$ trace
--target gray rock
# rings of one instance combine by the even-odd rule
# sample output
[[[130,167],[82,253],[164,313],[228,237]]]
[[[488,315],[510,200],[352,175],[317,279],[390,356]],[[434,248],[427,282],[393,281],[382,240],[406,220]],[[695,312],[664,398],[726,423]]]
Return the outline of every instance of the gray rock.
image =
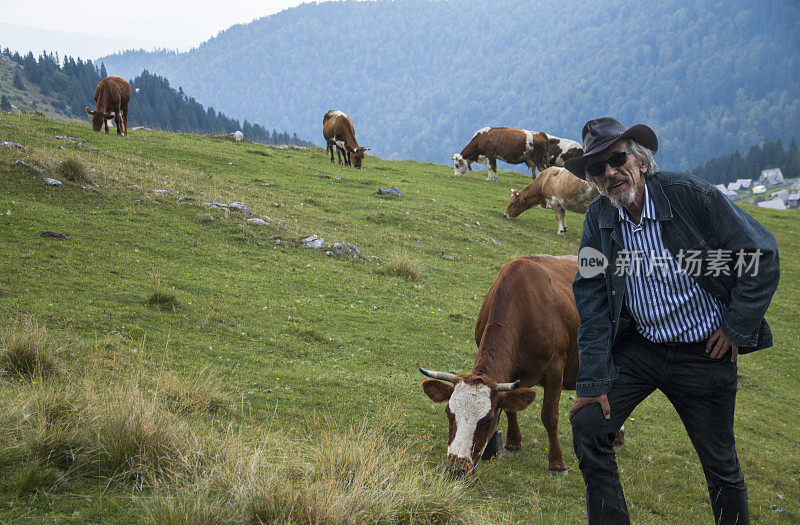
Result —
[[[360,254],[360,250],[356,245],[348,244],[344,244],[337,242],[332,245],[332,253],[340,258],[351,257],[354,259],[358,259]]]
[[[250,218],[246,220],[247,223],[259,225],[264,226],[268,226],[269,224],[268,222],[260,218]]]
[[[190,196],[183,196],[177,199],[178,202],[192,201],[194,201],[196,200],[194,197]]]
[[[66,150],[67,149],[63,146],[59,145],[58,149],[62,150]]]
[[[64,184],[60,181],[55,179],[45,177],[44,180],[45,184],[53,186],[61,186]]]
[[[382,195],[389,195],[404,196],[404,195],[398,188],[393,185],[391,185],[389,189],[378,188],[377,194]]]
[[[338,257],[344,257],[347,252],[343,244],[338,242],[332,245],[332,252]]]
[[[140,186],[136,184],[131,184],[127,186],[130,188],[137,189],[141,189],[141,186]]]
[[[324,239],[320,238],[316,235],[312,235],[305,238],[300,241],[303,245],[308,247],[319,248],[324,246]]]
[[[201,203],[202,205],[222,209],[229,209],[228,205],[218,202],[214,201],[216,202],[205,202]]]
[[[30,168],[30,166],[25,162],[21,160],[17,160],[15,164],[18,166],[26,168]]]
[[[790,512],[789,511],[779,507],[776,505],[771,505],[767,507],[767,508],[779,514],[790,514]]]
[[[243,203],[239,202],[234,202],[228,205],[229,209],[233,211],[237,211],[244,214],[244,215],[251,216],[252,212],[250,208]]]
[[[488,238],[486,239],[497,245],[500,245],[501,243],[493,238]]]
[[[243,140],[244,136],[242,132],[237,130],[237,131],[234,132],[230,134],[234,139],[235,141],[239,141]]]
[[[270,225],[278,227],[282,227],[285,226],[286,221],[282,219],[271,219],[270,221]]]
[[[354,258],[359,258],[360,254],[360,250],[358,246],[356,245],[350,244],[346,244],[346,248],[350,251]]]
[[[81,142],[77,139],[68,136],[62,135],[56,136],[57,139],[61,139],[66,140],[72,143],[75,143],[82,146],[82,142]]]
[[[158,189],[154,190],[154,193],[161,195],[170,195],[170,193],[166,190],[161,189]]]
[[[20,144],[3,140],[1,141],[0,142],[0,147],[15,148],[21,149],[24,148]]]
[[[145,166],[150,167],[151,165],[150,161],[149,163],[148,161],[145,165]]]

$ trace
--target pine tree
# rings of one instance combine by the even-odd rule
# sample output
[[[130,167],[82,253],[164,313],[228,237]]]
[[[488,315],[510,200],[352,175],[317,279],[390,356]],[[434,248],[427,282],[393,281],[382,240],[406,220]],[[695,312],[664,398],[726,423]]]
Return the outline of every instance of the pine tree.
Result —
[[[100,74],[101,79],[105,78],[108,76],[106,68],[104,63],[101,63]]]
[[[19,71],[16,71],[14,77],[13,82],[13,86],[17,89],[21,90],[25,90],[26,89],[21,77]]]
[[[8,95],[3,94],[0,98],[0,110],[8,112],[12,111],[12,107],[7,96]]]

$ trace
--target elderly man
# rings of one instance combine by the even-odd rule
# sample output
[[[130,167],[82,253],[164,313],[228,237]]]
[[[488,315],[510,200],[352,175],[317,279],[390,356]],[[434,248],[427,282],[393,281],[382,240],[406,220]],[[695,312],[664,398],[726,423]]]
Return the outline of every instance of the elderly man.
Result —
[[[575,449],[586,486],[589,524],[629,523],[628,513],[617,470],[613,445],[614,435],[636,406],[658,388],[675,407],[696,450],[706,478],[716,523],[749,523],[746,486],[735,450],[733,425],[737,377],[737,355],[772,346],[771,330],[763,318],[779,279],[778,248],[772,235],[758,222],[731,202],[710,184],[686,174],[659,172],[653,157],[659,147],[655,133],[644,124],[627,128],[611,117],[589,120],[582,132],[584,155],[566,162],[567,170],[596,184],[601,194],[589,207],[584,223],[579,255],[579,272],[572,284],[581,322],[578,335],[579,367],[576,401],[570,413]]]

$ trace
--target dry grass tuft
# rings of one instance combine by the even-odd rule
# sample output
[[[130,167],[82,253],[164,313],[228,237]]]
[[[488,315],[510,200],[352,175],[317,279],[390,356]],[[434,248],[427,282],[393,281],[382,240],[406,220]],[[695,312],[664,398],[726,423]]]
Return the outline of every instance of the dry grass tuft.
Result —
[[[422,271],[422,265],[418,260],[412,259],[406,252],[397,252],[389,256],[387,263],[386,271],[388,275],[401,277],[410,281],[418,281]]]
[[[167,288],[163,283],[159,272],[157,271],[152,274],[154,290],[148,300],[148,304],[161,309],[168,309],[175,310],[179,304],[175,293]]]
[[[233,408],[232,401],[223,391],[221,379],[207,368],[204,368],[200,371],[185,381],[172,371],[163,371],[158,374],[156,383],[169,408],[176,413],[190,414],[207,413],[214,414],[226,412]]]
[[[0,368],[7,373],[29,381],[45,379],[60,372],[61,366],[56,355],[58,350],[48,336],[46,328],[42,326],[32,317],[27,317],[21,321],[11,325],[0,332]]]
[[[65,159],[56,166],[55,172],[68,181],[76,183],[92,183],[88,176],[88,172],[83,163],[75,159]]]

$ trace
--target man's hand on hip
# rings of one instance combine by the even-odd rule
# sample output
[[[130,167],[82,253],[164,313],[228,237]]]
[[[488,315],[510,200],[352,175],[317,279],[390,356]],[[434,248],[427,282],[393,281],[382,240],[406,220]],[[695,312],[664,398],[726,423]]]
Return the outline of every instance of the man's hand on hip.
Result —
[[[606,393],[598,396],[584,397],[578,397],[570,411],[569,418],[571,421],[575,413],[585,406],[592,403],[599,403],[602,409],[605,419],[610,419],[611,410]]]
[[[738,355],[738,346],[732,343],[723,332],[721,328],[719,328],[713,332],[709,338],[706,345],[706,353],[709,353],[711,358],[717,359],[720,358],[729,350],[731,351],[731,361],[736,362]]]

